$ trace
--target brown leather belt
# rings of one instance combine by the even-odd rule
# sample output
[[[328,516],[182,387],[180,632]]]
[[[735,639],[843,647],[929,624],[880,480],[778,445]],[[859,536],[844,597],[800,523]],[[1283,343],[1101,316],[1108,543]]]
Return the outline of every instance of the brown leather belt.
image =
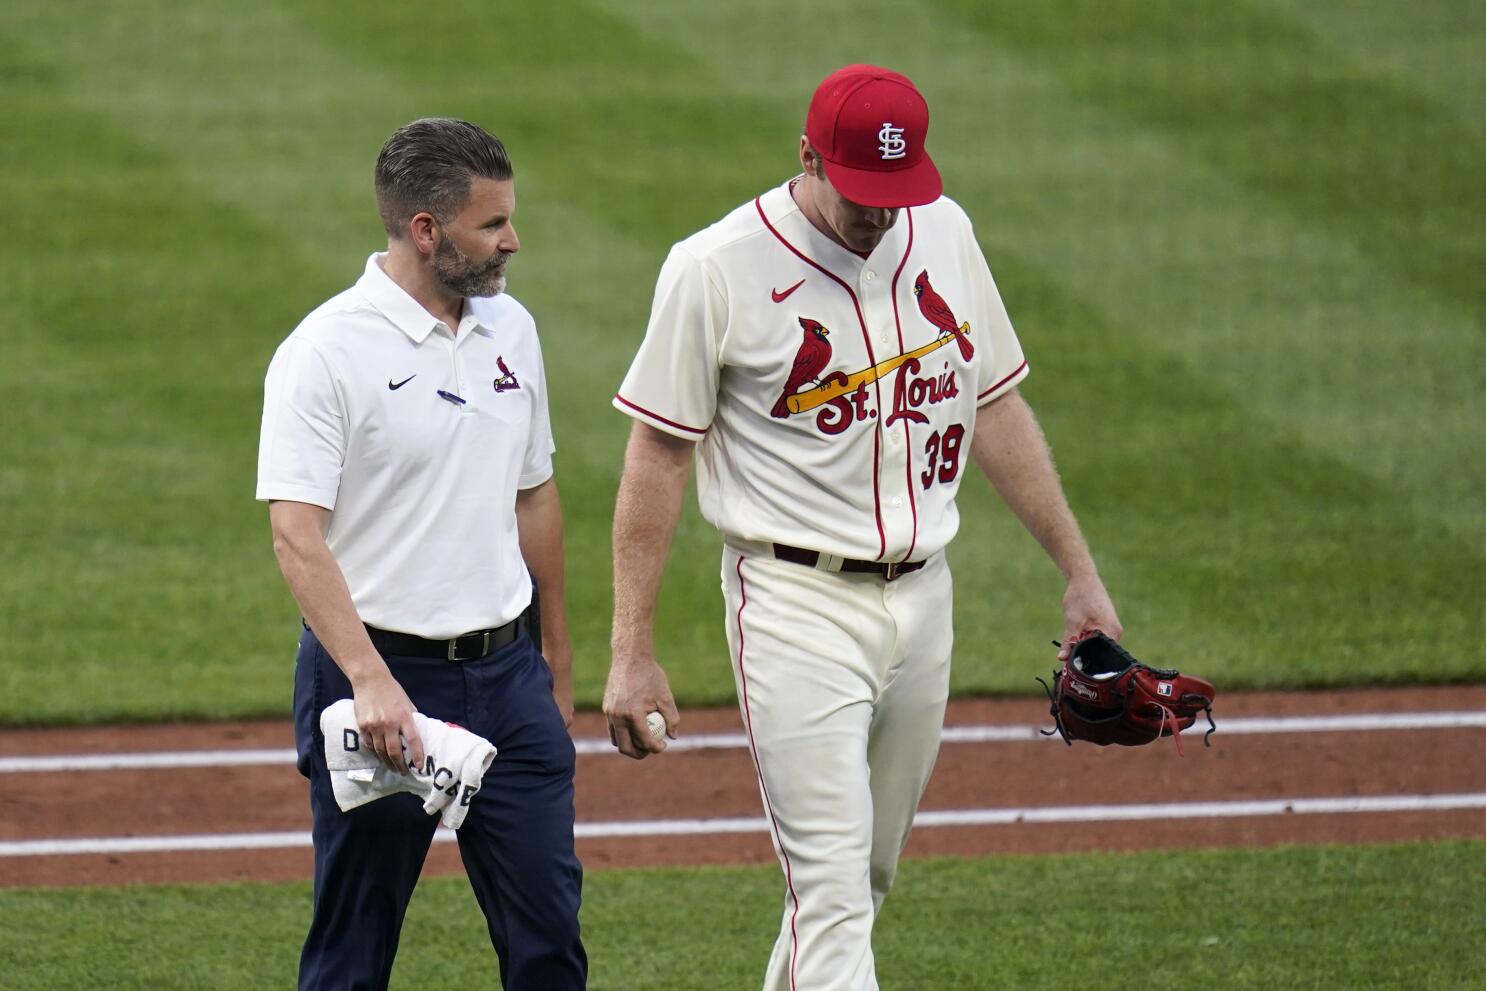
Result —
[[[866,573],[878,575],[887,581],[892,581],[902,575],[911,573],[924,567],[926,561],[902,562],[888,562],[842,559],[838,567],[824,569],[846,573]],[[776,543],[773,546],[775,558],[781,560],[810,567],[818,567],[822,555],[818,552]]]

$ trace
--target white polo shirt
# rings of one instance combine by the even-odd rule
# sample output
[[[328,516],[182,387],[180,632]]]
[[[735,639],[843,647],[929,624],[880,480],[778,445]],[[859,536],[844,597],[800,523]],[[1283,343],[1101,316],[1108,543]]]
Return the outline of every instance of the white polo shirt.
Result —
[[[553,450],[542,357],[533,317],[509,295],[469,299],[456,335],[392,281],[380,267],[385,254],[373,254],[357,284],[312,311],[278,349],[267,371],[256,498],[304,502],[332,510],[327,542],[344,575],[360,619],[372,626],[437,639],[504,624],[518,616],[531,601],[530,579],[518,546],[515,495],[551,478]]]

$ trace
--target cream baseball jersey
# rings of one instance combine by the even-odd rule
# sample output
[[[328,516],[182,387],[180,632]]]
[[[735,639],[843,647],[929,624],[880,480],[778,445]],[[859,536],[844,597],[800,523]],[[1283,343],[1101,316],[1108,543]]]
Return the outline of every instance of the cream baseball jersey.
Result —
[[[321,305],[282,343],[267,370],[256,498],[310,503],[332,511],[326,538],[362,620],[376,627],[432,638],[449,638],[516,619],[531,601],[531,581],[518,547],[514,493],[540,484],[553,475],[551,434],[542,358],[533,317],[509,295],[466,299],[464,318],[454,334],[386,275],[374,254],[356,285]]]
[[[662,268],[644,341],[614,401],[617,408],[662,431],[699,442],[696,454],[700,510],[727,538],[787,544],[845,558],[887,561],[922,561],[947,545],[959,526],[954,498],[969,461],[976,408],[1017,385],[1028,367],[967,215],[949,198],[901,211],[894,226],[866,259],[838,245],[812,226],[791,197],[792,180],[734,211],[719,222],[675,245]]]

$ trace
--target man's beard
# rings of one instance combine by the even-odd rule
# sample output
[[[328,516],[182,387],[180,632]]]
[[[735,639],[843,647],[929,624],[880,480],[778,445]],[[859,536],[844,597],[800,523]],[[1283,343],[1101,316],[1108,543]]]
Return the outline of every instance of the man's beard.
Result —
[[[506,288],[505,267],[513,253],[499,251],[484,262],[476,263],[448,238],[444,237],[440,241],[433,255],[434,274],[442,286],[459,297],[490,297],[502,293]]]

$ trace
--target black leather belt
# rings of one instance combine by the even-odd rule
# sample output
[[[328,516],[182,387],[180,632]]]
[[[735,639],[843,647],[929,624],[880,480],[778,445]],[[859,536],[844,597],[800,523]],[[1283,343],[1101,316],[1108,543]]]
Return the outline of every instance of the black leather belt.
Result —
[[[383,630],[369,626],[365,627],[373,644],[383,655],[441,658],[452,663],[478,659],[515,641],[523,629],[527,616],[525,612],[515,620],[500,627],[475,631],[447,640],[423,638],[412,634]]]
[[[907,562],[883,562],[848,559],[842,559],[839,566],[825,570],[854,573],[867,573],[877,575],[891,582],[901,575],[911,573],[924,567],[925,561]],[[817,567],[821,559],[821,553],[813,551],[776,543],[772,545],[775,558],[809,567]]]

